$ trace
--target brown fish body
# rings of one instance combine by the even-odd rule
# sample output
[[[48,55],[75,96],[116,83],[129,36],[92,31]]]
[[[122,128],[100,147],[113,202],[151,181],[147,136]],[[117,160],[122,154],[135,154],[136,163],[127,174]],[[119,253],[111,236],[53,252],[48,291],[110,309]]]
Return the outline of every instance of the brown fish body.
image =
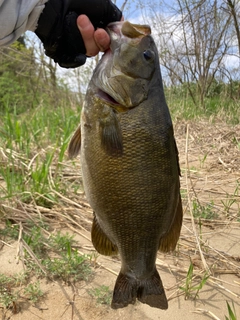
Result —
[[[144,303],[163,309],[167,309],[167,302],[163,287],[155,265],[157,250],[169,251],[175,248],[180,233],[182,218],[182,209],[179,188],[179,169],[177,152],[170,115],[165,101],[157,53],[154,42],[146,29],[142,30],[138,25],[140,34],[135,38],[134,33],[127,37],[121,34],[122,23],[118,23],[110,29],[113,51],[106,54],[96,69],[89,86],[81,117],[81,160],[84,188],[89,202],[94,211],[94,218],[92,230],[92,240],[96,250],[102,254],[111,255],[119,252],[122,264],[120,273],[116,282],[112,304],[113,308],[124,307],[130,303],[134,303],[137,298]],[[142,56],[145,51],[148,58]],[[103,93],[106,89],[107,98]],[[115,39],[120,34],[121,38]],[[71,155],[71,143],[69,149]]]

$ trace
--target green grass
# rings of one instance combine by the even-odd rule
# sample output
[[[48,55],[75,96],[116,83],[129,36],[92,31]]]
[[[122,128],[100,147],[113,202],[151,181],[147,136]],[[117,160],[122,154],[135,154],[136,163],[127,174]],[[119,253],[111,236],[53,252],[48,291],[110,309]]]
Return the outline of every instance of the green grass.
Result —
[[[228,316],[225,316],[225,320],[237,320],[237,317],[234,304],[232,301],[232,308],[228,302],[227,300],[226,304],[227,302]]]
[[[181,87],[177,88],[165,88],[165,92],[167,103],[169,107],[173,120],[178,120],[183,119],[188,120],[207,119],[213,121],[221,119],[227,123],[234,124],[240,124],[240,106],[239,99],[231,99],[223,93],[216,96],[206,97],[205,100],[205,107],[200,106],[194,104],[192,100],[188,95]]]
[[[221,200],[221,202],[224,208],[226,215],[231,215],[231,208],[235,205],[237,208],[238,206],[238,216],[240,215],[240,211],[239,198],[239,190],[240,184],[238,180],[236,182],[236,187],[232,195],[227,193],[225,199]]]
[[[198,281],[196,277],[194,275],[194,268],[192,262],[190,262],[190,265],[188,271],[187,276],[185,280],[185,284],[184,285],[179,287],[179,289],[183,291],[185,295],[185,299],[194,299],[198,298],[200,290],[201,290],[206,283],[209,276],[205,273],[202,278]]]
[[[0,121],[1,128],[0,145],[4,154],[3,163],[0,168],[0,176],[5,182],[0,189],[0,200],[10,198],[16,197],[20,199],[24,202],[29,202],[34,199],[36,203],[42,206],[51,207],[58,200],[51,190],[51,182],[57,191],[64,191],[65,187],[61,185],[61,176],[62,164],[71,135],[77,126],[79,122],[80,109],[75,110],[63,105],[55,109],[49,108],[49,106],[40,105],[39,107],[24,114],[19,115],[15,112],[11,113],[6,110]]]

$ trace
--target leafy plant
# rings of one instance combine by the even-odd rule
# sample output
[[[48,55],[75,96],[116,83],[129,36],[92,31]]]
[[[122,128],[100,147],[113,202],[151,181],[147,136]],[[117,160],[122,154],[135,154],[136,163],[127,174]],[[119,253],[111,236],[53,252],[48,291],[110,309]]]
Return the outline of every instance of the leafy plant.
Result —
[[[212,219],[217,219],[218,217],[218,215],[215,211],[214,213],[213,206],[214,206],[213,202],[209,203],[205,206],[201,205],[198,201],[194,200],[192,205],[193,207],[193,215],[195,218]]]
[[[43,291],[41,290],[39,281],[31,283],[29,283],[24,289],[24,293],[26,298],[32,302],[34,303],[38,302],[40,298],[44,295]]]
[[[27,273],[17,275],[11,276],[7,276],[3,274],[0,274],[0,303],[3,307],[8,309],[11,308],[13,309],[13,313],[18,313],[18,304],[21,299],[25,299],[29,300],[35,304],[44,294],[40,288],[40,282],[33,282],[26,285],[27,279]],[[22,291],[22,286],[24,284],[25,287]]]
[[[39,264],[45,269],[46,273],[49,278],[56,278],[64,280],[65,282],[81,280],[87,280],[92,273],[90,265],[91,263],[88,256],[86,255],[79,254],[77,250],[72,249],[74,242],[74,236],[68,234],[62,234],[58,232],[52,235],[48,239],[43,233],[42,228],[36,226],[32,227],[30,232],[23,233],[23,238],[35,255],[39,263],[37,264],[35,260],[25,251],[25,262],[28,272],[43,276],[42,271],[39,266]]]
[[[45,268],[50,278],[59,278],[67,282],[72,281],[87,280],[92,273],[88,259],[88,257],[84,255],[80,255],[75,249],[69,256],[69,252],[63,254],[59,257],[55,258],[49,258],[42,260],[42,264]]]
[[[19,297],[19,293],[17,292],[18,293],[13,292],[14,281],[15,280],[11,278],[4,275],[5,274],[0,274],[0,302],[5,308],[13,307]]]
[[[70,258],[71,255],[71,248],[73,245],[75,241],[74,238],[74,236],[67,233],[63,235],[62,233],[58,231],[56,234],[51,235],[50,240],[51,245],[58,250],[65,250]]]
[[[16,240],[18,238],[19,230],[19,225],[12,223],[14,222],[7,219],[5,222],[5,224],[4,228],[0,229],[0,236],[10,239],[12,239]]]
[[[91,289],[88,290],[89,295],[95,298],[98,304],[103,304],[110,305],[112,297],[112,293],[109,291],[109,287],[104,285],[101,285],[101,286]]]

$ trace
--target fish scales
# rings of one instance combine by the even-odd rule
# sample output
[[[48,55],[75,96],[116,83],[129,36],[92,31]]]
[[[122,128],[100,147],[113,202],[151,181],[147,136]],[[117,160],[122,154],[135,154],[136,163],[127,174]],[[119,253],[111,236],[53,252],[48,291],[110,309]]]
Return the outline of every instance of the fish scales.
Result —
[[[92,241],[97,251],[105,255],[120,254],[121,262],[121,270],[116,282],[113,296],[112,307],[117,308],[124,307],[138,299],[142,302],[158,308],[167,309],[167,301],[163,287],[155,265],[157,252],[159,248],[163,251],[173,250],[179,237],[182,220],[182,210],[180,194],[178,155],[174,138],[171,118],[165,101],[156,47],[146,28],[142,31],[141,26],[131,25],[122,22],[110,25],[109,32],[112,43],[112,52],[105,54],[95,71],[89,85],[81,117],[81,127],[73,137],[69,147],[69,154],[73,156],[76,144],[81,143],[81,161],[84,187],[87,199],[94,211],[94,218],[92,230]],[[141,60],[139,47],[143,50],[151,50],[148,54],[154,56],[154,62],[151,66],[153,70],[148,72],[147,79],[137,90],[146,90],[148,94],[135,94],[135,80],[134,68],[139,67],[128,62],[128,55],[140,64]],[[121,77],[127,84],[130,78],[129,89],[117,90],[122,84],[115,79],[124,68],[124,61],[118,61],[121,50],[124,44],[125,59],[128,67],[134,69],[128,74],[122,72]],[[110,81],[114,78],[113,87],[117,82],[118,88],[106,88],[106,81]],[[122,98],[123,92],[130,95],[133,90],[134,94],[134,99]],[[123,27],[130,32],[130,38],[120,32]],[[141,82],[141,78],[137,69],[137,87]],[[110,97],[99,94],[99,88]],[[103,79],[103,72],[107,72],[107,77]],[[136,37],[134,29],[140,32]],[[113,70],[120,69],[112,75]],[[131,101],[135,101],[135,105],[131,105]]]

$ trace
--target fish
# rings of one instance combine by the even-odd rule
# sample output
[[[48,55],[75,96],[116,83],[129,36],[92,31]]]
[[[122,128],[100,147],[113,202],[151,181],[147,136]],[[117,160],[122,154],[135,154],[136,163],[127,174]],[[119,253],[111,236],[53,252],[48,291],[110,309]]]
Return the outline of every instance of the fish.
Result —
[[[119,254],[121,261],[121,268],[114,287],[111,305],[113,309],[123,308],[138,301],[163,310],[168,308],[168,303],[163,285],[156,267],[157,251],[166,252],[173,251],[177,244],[181,231],[183,212],[180,191],[180,171],[178,151],[174,136],[172,120],[165,98],[157,48],[151,33],[150,26],[133,24],[128,21],[110,23],[106,28],[111,40],[110,49],[105,52],[95,69],[89,83],[81,114],[80,124],[69,143],[68,152],[70,159],[80,154],[83,183],[86,197],[93,210],[93,219],[91,235],[93,245],[100,254],[109,256]]]

